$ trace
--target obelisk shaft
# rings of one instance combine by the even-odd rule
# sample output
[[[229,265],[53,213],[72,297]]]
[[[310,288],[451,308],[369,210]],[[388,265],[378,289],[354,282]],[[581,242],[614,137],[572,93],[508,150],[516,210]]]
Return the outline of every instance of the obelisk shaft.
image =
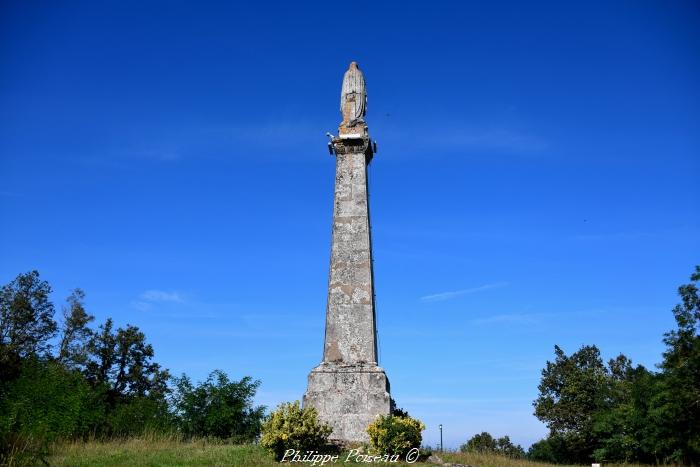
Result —
[[[389,383],[384,370],[377,365],[377,355],[371,236],[368,200],[367,166],[373,155],[373,148],[364,119],[366,104],[366,90],[363,75],[354,61],[345,73],[341,96],[341,109],[343,117],[338,136],[333,138],[331,143],[336,162],[332,241],[323,360],[308,376],[308,387],[303,400],[304,406],[316,408],[320,419],[333,427],[331,438],[345,442],[368,442],[367,426],[379,415],[388,415],[390,411]]]
[[[324,362],[343,363],[377,363],[377,357],[371,242],[368,200],[367,165],[366,145],[345,144],[337,150],[331,261],[329,279],[324,356]]]

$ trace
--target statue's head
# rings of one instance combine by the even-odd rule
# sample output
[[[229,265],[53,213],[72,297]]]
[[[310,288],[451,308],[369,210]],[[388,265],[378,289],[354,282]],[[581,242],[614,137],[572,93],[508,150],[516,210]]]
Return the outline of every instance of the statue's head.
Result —
[[[357,63],[356,61],[352,61],[349,66],[349,69],[357,69],[359,68]]]

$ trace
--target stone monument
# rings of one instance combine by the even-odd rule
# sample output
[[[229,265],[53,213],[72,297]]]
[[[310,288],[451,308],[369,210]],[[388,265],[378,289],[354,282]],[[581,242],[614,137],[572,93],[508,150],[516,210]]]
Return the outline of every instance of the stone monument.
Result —
[[[308,388],[303,400],[304,406],[315,407],[321,420],[333,426],[331,438],[345,443],[369,441],[366,428],[379,414],[390,414],[389,382],[383,369],[378,366],[372,252],[368,198],[367,167],[376,149],[368,134],[368,129],[364,120],[367,98],[364,77],[356,62],[352,62],[344,76],[341,95],[340,108],[343,117],[337,137],[332,137],[330,146],[336,157],[336,166],[332,240],[323,360],[308,376]]]

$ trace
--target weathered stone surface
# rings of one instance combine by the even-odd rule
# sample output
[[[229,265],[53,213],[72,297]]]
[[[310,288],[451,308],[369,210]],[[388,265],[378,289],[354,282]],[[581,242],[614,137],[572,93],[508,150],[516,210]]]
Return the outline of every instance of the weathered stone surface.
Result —
[[[324,362],[310,372],[308,380],[308,390],[304,396],[303,405],[315,407],[321,420],[329,423],[333,428],[332,439],[347,442],[365,442],[370,441],[365,428],[380,414],[388,414],[390,409],[389,383],[383,369],[373,364],[368,365],[358,364],[347,365]]]
[[[344,75],[341,93],[340,110],[343,117],[340,134],[348,134],[347,129],[354,127],[359,123],[364,123],[364,118],[366,111],[367,96],[364,77],[356,62],[352,61]]]
[[[339,129],[339,137],[333,140],[333,148],[336,155],[336,167],[331,261],[329,277],[323,362],[310,373],[303,403],[316,408],[321,419],[331,424],[333,428],[332,438],[343,442],[363,442],[369,440],[365,429],[379,414],[390,414],[389,383],[383,369],[377,365],[377,353],[371,235],[368,200],[367,167],[373,154],[364,117],[366,98],[363,75],[353,61],[345,76],[341,98],[342,122]]]

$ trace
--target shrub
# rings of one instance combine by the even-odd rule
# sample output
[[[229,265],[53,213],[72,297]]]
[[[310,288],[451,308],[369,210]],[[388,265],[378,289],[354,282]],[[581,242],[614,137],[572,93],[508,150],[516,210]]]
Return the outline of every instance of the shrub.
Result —
[[[250,442],[258,437],[265,407],[253,405],[253,400],[260,383],[247,376],[238,381],[231,381],[225,373],[219,370],[214,370],[205,381],[195,385],[185,375],[174,380],[176,386],[172,400],[178,425],[182,433],[189,436],[211,436],[238,442]]]
[[[46,439],[36,438],[31,435],[27,435],[5,432],[0,428],[0,466],[9,466],[20,467],[24,466],[49,465],[46,459],[49,453],[49,443]]]
[[[172,416],[168,413],[168,407],[164,400],[138,396],[122,399],[110,410],[106,418],[106,423],[103,429],[105,434],[124,437],[129,436],[142,436],[147,433],[166,433],[173,430]]]
[[[543,462],[557,464],[567,463],[567,459],[569,459],[571,455],[567,448],[565,440],[561,436],[553,435],[550,436],[535,443],[530,447],[527,453],[527,457],[530,461]]]
[[[403,456],[407,454],[410,449],[419,447],[422,440],[421,432],[425,429],[425,425],[421,422],[408,416],[403,417],[390,415],[380,415],[367,429],[370,439],[370,443],[373,449],[381,453],[386,454]]]
[[[56,362],[45,362],[34,359],[27,359],[18,378],[7,385],[5,397],[0,400],[0,430],[4,433],[13,433],[33,439],[46,439],[51,441],[57,438],[86,435],[102,419],[104,410],[97,395],[79,372],[68,370]]]
[[[316,410],[311,407],[301,408],[298,400],[292,403],[282,403],[275,411],[271,413],[262,426],[262,437],[260,443],[263,447],[273,452],[278,460],[282,458],[286,450],[293,449],[303,452],[309,450],[324,450],[328,445],[328,438],[332,431],[330,425],[319,422]]]

